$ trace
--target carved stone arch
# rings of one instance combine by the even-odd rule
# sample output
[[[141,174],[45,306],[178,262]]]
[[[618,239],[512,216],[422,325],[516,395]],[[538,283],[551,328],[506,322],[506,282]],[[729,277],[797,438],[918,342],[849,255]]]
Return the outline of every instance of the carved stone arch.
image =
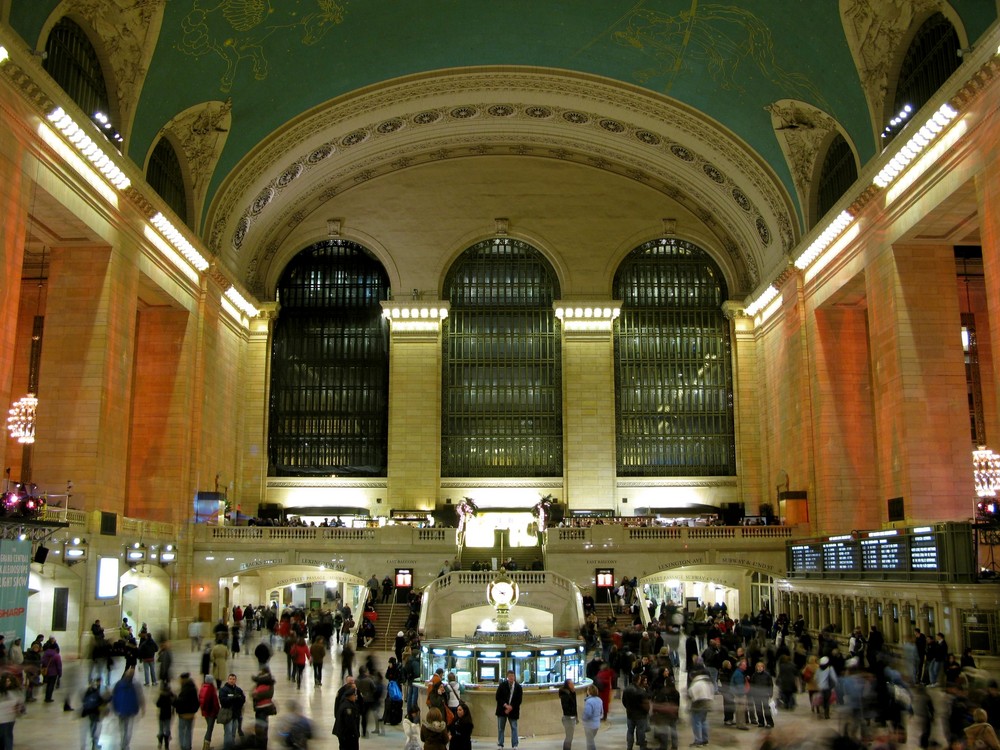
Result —
[[[614,173],[681,203],[702,224],[721,237],[728,252],[736,255],[733,292],[747,292],[759,282],[761,270],[779,264],[799,236],[792,199],[771,168],[732,134],[699,113],[661,95],[586,75],[532,68],[472,69],[417,75],[379,85],[326,103],[271,134],[225,178],[209,209],[206,232],[210,248],[256,293],[260,293],[268,264],[297,226],[314,218],[332,198],[382,177],[438,161],[493,156],[560,160]]]
[[[445,282],[451,270],[465,252],[480,242],[496,238],[512,239],[525,243],[540,253],[545,260],[551,267],[556,277],[556,282],[559,286],[560,294],[565,295],[567,284],[568,270],[562,256],[554,250],[554,242],[535,234],[519,231],[515,227],[513,231],[508,231],[502,234],[495,231],[467,235],[458,240],[442,265],[436,290],[440,299],[445,299],[444,294]]]
[[[388,278],[389,286],[392,290],[401,289],[401,277],[398,266],[391,252],[378,238],[351,226],[349,222],[345,222],[339,234],[330,235],[326,223],[322,232],[313,227],[304,227],[289,238],[289,241],[283,244],[279,253],[274,256],[268,265],[263,280],[263,294],[257,298],[261,300],[275,301],[278,283],[288,264],[301,252],[314,245],[330,239],[340,239],[353,242],[363,247],[380,263]]]
[[[816,224],[822,217],[817,215],[817,186],[824,160],[830,145],[838,134],[844,137],[854,156],[856,166],[860,163],[857,147],[848,133],[834,117],[810,104],[797,100],[785,99],[776,101],[768,107],[776,138],[788,164],[798,198],[799,205],[803,207],[803,226],[807,230]]]
[[[199,231],[202,213],[210,182],[232,126],[232,102],[213,100],[194,105],[174,116],[161,130],[159,136],[152,141],[143,160],[144,171],[148,165],[148,160],[160,137],[167,137],[178,156],[185,182],[190,223],[195,232]]]
[[[909,0],[905,2],[873,2],[869,0],[839,0],[841,17],[847,42],[851,50],[868,104],[875,148],[880,151],[880,134],[889,116],[888,109],[892,104],[898,72],[906,52],[916,32],[927,18],[938,11],[944,14],[956,29],[963,45],[968,45],[968,37],[958,15],[946,0]]]
[[[647,231],[630,236],[619,242],[610,256],[604,272],[607,286],[606,292],[609,296],[613,295],[613,287],[615,276],[622,265],[631,253],[647,242],[667,238],[691,243],[707,254],[720,269],[729,292],[729,299],[733,298],[733,289],[739,287],[736,278],[737,268],[733,260],[732,254],[727,248],[725,239],[721,239],[716,235],[698,227],[692,227],[683,232],[665,233],[662,223],[658,228],[651,228]]]
[[[39,38],[40,50],[55,24],[63,17],[68,17],[83,28],[94,47],[102,67],[109,96],[112,119],[124,141],[123,152],[127,152],[134,118],[150,62],[157,43],[167,0],[139,2],[132,0],[63,0],[53,11],[42,27]]]

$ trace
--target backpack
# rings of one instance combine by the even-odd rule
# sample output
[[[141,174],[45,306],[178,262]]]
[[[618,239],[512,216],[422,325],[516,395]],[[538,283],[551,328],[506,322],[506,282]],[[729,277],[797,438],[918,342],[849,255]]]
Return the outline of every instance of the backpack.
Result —
[[[389,701],[397,701],[401,702],[403,698],[399,684],[393,680],[388,683],[387,694]]]
[[[103,699],[100,692],[97,688],[89,688],[86,692],[83,698],[82,707],[82,715],[87,716],[98,714],[103,703]]]

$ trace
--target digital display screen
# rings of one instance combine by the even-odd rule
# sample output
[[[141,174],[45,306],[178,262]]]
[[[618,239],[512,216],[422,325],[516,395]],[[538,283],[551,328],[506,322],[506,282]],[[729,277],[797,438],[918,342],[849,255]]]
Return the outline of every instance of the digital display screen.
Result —
[[[910,567],[915,570],[922,570],[937,571],[939,567],[938,544],[933,534],[921,534],[912,537],[910,551]]]
[[[119,593],[119,558],[115,557],[99,557],[98,564],[96,587],[96,598],[101,599],[110,599],[117,598]]]

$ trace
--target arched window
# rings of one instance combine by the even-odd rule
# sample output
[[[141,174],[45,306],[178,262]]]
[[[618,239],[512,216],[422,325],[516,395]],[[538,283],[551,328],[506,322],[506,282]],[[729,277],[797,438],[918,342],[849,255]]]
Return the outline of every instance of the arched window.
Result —
[[[551,266],[536,248],[516,240],[506,238],[483,241],[468,249],[456,262],[447,276],[444,292],[451,306],[443,338],[442,476],[525,477],[562,475],[562,439],[560,345],[552,303],[559,295],[557,279]]]
[[[852,150],[842,135],[837,134],[828,149],[820,173],[817,189],[817,208],[815,216],[816,223],[823,217],[854,183],[857,179],[858,175],[857,167]]]
[[[46,42],[44,68],[55,81],[84,112],[91,117],[105,135],[119,149],[122,139],[111,120],[110,101],[102,68],[95,49],[82,29],[70,19],[62,18],[52,29]]]
[[[147,168],[147,182],[160,196],[184,223],[188,223],[186,191],[183,176],[179,159],[169,139],[161,137],[152,151]]]
[[[279,315],[274,328],[271,365],[269,440],[270,474],[276,476],[342,475],[347,476],[385,476],[387,463],[388,405],[388,331],[379,303],[388,297],[388,278],[381,264],[361,246],[345,240],[323,241],[299,253],[285,269],[278,286]]]
[[[615,333],[615,356],[617,427],[617,468],[619,476],[694,476],[735,474],[735,440],[730,331],[721,307],[728,294],[719,268],[703,250],[682,240],[662,239],[644,243],[623,261],[614,279],[614,296],[623,302]]]
[[[958,54],[960,47],[958,35],[950,21],[941,13],[934,13],[919,28],[904,57],[898,76],[892,111],[885,114],[887,119],[894,117],[908,104],[914,113],[927,103],[962,62]],[[902,127],[896,127],[883,142],[887,142],[900,131]]]

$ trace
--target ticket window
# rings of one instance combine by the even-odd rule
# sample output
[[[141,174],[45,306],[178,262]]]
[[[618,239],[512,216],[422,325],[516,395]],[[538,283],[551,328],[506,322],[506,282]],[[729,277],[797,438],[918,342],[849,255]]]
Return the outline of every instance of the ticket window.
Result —
[[[395,571],[394,581],[395,587],[395,603],[408,604],[410,594],[413,588],[413,577],[414,579],[413,569],[405,568],[397,568]]]

